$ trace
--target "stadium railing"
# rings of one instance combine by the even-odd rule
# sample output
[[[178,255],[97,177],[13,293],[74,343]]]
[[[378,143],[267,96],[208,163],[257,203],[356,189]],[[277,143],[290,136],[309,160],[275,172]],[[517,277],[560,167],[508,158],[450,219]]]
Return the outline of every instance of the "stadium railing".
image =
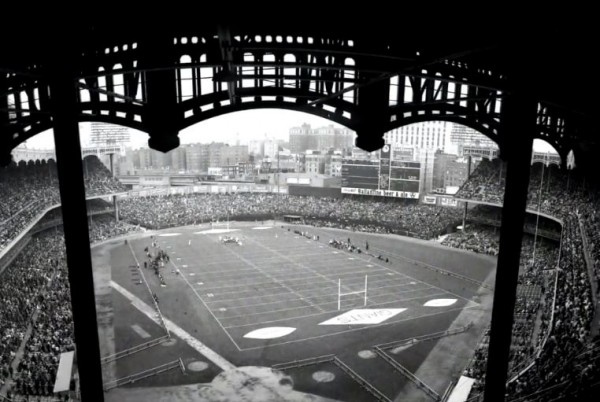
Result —
[[[173,369],[179,368],[183,371],[183,364],[181,360],[182,359],[178,359],[141,372],[137,373],[112,381],[108,382],[104,384],[104,390],[107,391],[125,384],[130,384],[148,377],[154,376],[164,372],[169,371]]]
[[[454,388],[457,384],[457,380],[453,379],[452,380],[442,395],[440,400],[443,402],[446,402],[449,398],[451,395]]]
[[[535,365],[535,361],[540,357],[546,343],[549,338],[551,333],[554,320],[556,299],[558,287],[558,274],[557,270],[559,266],[560,262],[561,255],[561,251],[559,248],[559,254],[557,259],[557,263],[555,271],[555,275],[551,313],[547,331],[544,338],[542,342],[537,349],[532,360],[526,367],[521,370],[513,377],[508,380],[507,384],[515,381]],[[562,234],[561,236],[561,244],[562,242]],[[518,369],[516,367],[513,371]]]
[[[282,363],[277,364],[272,366],[272,368],[280,370],[284,370],[293,368],[297,368],[312,365],[327,362],[333,361],[336,356],[332,354],[328,354],[330,355],[325,355],[319,356],[303,359]]]
[[[594,267],[593,260],[590,255],[587,234],[585,228],[585,223],[584,223],[581,215],[577,213],[578,222],[582,240],[582,244],[584,253],[584,258],[586,263],[589,280],[592,290],[592,295],[594,306],[598,305],[597,304],[597,289],[596,282],[594,279],[594,275],[593,271]]]
[[[388,402],[392,402],[392,401],[367,381],[338,358],[334,356],[333,363],[347,374],[362,387],[374,396],[376,400],[381,401]]]
[[[0,249],[0,261],[23,237],[30,233],[30,232],[41,219],[50,211],[62,205],[58,202],[57,204],[51,205],[42,210],[36,217],[32,219],[30,223],[13,239],[2,249]],[[86,200],[114,196],[122,195],[128,193],[111,193],[109,194],[97,195],[86,197]]]
[[[426,393],[434,400],[437,401],[441,400],[440,395],[431,388],[407,369],[390,356],[382,349],[376,346],[373,349],[378,355],[395,369],[415,384]]]
[[[379,348],[383,350],[390,349],[401,346],[418,343],[419,342],[436,339],[456,334],[462,333],[470,329],[472,325],[472,322],[462,327],[457,328],[419,336],[408,338],[401,340],[389,342],[381,344],[375,345],[374,348]]]
[[[101,364],[106,364],[138,352],[160,344],[170,339],[170,335],[165,335],[163,336],[135,346],[128,349],[123,350],[111,355],[106,356],[101,359]]]

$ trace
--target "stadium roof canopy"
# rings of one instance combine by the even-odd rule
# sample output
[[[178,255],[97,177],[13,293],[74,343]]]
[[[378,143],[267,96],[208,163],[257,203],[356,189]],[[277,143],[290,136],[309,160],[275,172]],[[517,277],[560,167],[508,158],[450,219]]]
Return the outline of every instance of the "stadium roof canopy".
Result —
[[[165,9],[148,17],[106,6],[80,11],[78,17],[50,18],[45,14],[28,12],[0,26],[0,72],[0,147],[8,149],[51,126],[47,86],[52,69],[70,67],[81,92],[90,93],[89,103],[78,107],[78,121],[101,120],[133,127],[149,133],[155,149],[172,149],[178,142],[173,137],[183,128],[219,114],[260,107],[281,107],[317,114],[362,132],[378,138],[383,131],[413,122],[444,118],[474,127],[503,145],[499,128],[501,100],[517,86],[538,101],[538,127],[534,136],[546,140],[556,147],[563,158],[574,147],[580,156],[598,145],[594,118],[600,104],[598,98],[599,80],[595,79],[600,66],[594,53],[598,35],[596,24],[588,23],[584,9],[575,13],[542,10],[524,16],[519,10],[487,10],[475,15],[473,10],[403,8],[397,11],[382,8],[325,10],[306,4],[285,9],[254,10],[253,17],[234,15],[224,6],[187,17],[184,8]],[[177,69],[187,66],[196,71],[210,65],[215,85],[210,94],[199,88],[185,97],[175,85],[181,78]],[[110,81],[122,71],[123,89]],[[363,147],[378,148],[381,141],[365,140]],[[161,119],[153,119],[153,110],[161,110]],[[39,105],[27,102],[39,97]],[[6,112],[17,107],[16,115]],[[156,97],[174,99],[156,101]]]

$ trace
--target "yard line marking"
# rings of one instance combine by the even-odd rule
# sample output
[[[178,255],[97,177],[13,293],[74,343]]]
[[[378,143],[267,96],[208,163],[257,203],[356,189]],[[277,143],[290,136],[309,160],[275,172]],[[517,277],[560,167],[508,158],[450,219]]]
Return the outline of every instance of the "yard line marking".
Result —
[[[277,289],[281,285],[272,281],[267,282],[261,282],[232,285],[211,287],[211,290],[219,290],[219,294],[235,293],[247,291],[251,291],[251,289],[243,290],[245,288],[253,288],[257,286],[261,286],[260,290]],[[314,284],[313,279],[318,277],[316,276],[309,276],[305,277],[297,278],[286,280],[281,280],[291,286],[300,286],[308,284]],[[379,274],[375,274],[368,276],[373,278],[382,277],[388,274],[383,273]],[[364,277],[355,278],[358,280],[356,284],[364,284]],[[354,279],[346,278],[346,285],[350,286],[353,284],[349,283]],[[224,289],[229,289],[232,288],[242,288],[242,289],[227,291],[221,291]],[[362,272],[349,273],[341,275],[352,275],[359,274]],[[289,283],[297,281],[303,281],[302,283],[296,284]],[[268,287],[261,287],[264,285],[272,285],[277,285],[278,286]],[[324,288],[336,287],[338,286],[331,284],[333,285]],[[372,271],[362,271],[364,272],[370,272]],[[372,280],[377,281],[377,278]],[[237,281],[239,284],[239,279]]]
[[[232,329],[245,327],[252,326],[260,326],[277,322],[291,320],[296,320],[300,318],[315,317],[327,314],[337,313],[339,316],[339,312],[337,309],[337,301],[330,304],[335,304],[335,308],[331,310],[321,313],[317,313],[299,316],[278,319],[253,323],[237,325],[232,325],[223,328]],[[386,305],[398,302],[394,300],[395,301],[384,302],[373,304],[368,307],[373,307]],[[436,295],[430,296],[421,296],[405,300],[405,301],[421,299],[425,297],[435,297]],[[463,307],[455,309],[444,310],[444,312],[467,308],[463,306]],[[428,315],[422,315],[420,316],[414,318],[424,317]]]
[[[480,304],[464,297],[444,289],[436,286],[424,281],[419,280],[406,274],[395,271],[374,261],[371,261],[361,257],[357,257],[366,262],[371,262],[375,265],[387,270],[406,277],[416,281],[424,283],[437,288],[446,292],[460,299],[467,300],[474,303],[478,305]],[[411,260],[409,259],[395,254],[387,251],[384,252],[387,254],[397,256],[398,258],[402,258],[406,260]],[[411,261],[419,264],[428,265],[415,260]]]
[[[247,313],[239,315],[231,316],[226,316],[220,317],[220,320],[227,320],[237,318],[260,315],[265,314],[270,314],[287,311],[300,309],[304,308],[308,308],[308,306],[301,306],[299,307],[291,307],[283,309],[270,310],[261,312]],[[321,303],[317,304],[320,306],[333,305],[337,306],[337,302],[336,295],[330,295],[335,298],[331,301]],[[399,302],[401,303],[408,300],[414,300],[424,298],[437,297],[435,296],[424,295],[416,298],[407,299],[391,301],[390,303],[395,302]],[[383,294],[376,295],[372,297],[381,297],[390,295],[394,295],[397,293],[385,293]],[[239,307],[229,307],[230,311],[237,308],[249,307],[251,306],[241,306]],[[317,296],[320,297],[329,297],[329,294],[324,296]],[[426,290],[424,289],[420,289],[415,291]],[[374,305],[369,305],[370,308]],[[330,311],[337,311],[337,309]],[[289,318],[295,318],[294,316]]]
[[[211,309],[210,309],[202,298],[190,283],[185,276],[186,275],[180,275],[180,276],[192,290],[197,297],[215,320],[220,327],[227,335],[231,341],[238,350],[241,350],[238,345],[229,333],[223,326],[219,320],[217,318]],[[170,259],[170,263],[177,269],[178,269],[177,265],[171,260]]]
[[[260,268],[251,261],[248,260],[235,251],[229,247],[225,247],[227,251],[235,256],[240,260],[244,262],[248,265],[255,268],[259,272],[260,272],[267,277],[272,279],[275,282],[281,284],[282,287],[286,289],[300,297],[302,296],[277,279]],[[306,302],[311,306],[317,309],[317,310],[321,310],[320,307],[314,305],[314,303]]]
[[[484,282],[479,281],[475,279],[441,268],[437,266],[412,259],[408,257],[393,253],[394,252],[385,252],[392,256],[401,259],[437,272],[442,272],[447,275],[469,282],[477,284],[489,290],[494,291],[493,287]],[[373,247],[376,250],[385,251],[376,247]]]
[[[282,288],[269,287],[268,288],[252,289],[241,289],[224,292],[219,291],[218,295],[235,294],[239,294],[258,290],[262,291],[273,290],[278,290]],[[329,289],[337,289],[338,286],[332,285],[324,287],[320,286],[300,289],[293,287],[294,291],[299,292],[304,292],[317,291]],[[242,300],[247,298],[264,297],[272,296],[280,294],[286,294],[286,292],[282,293],[270,293],[262,295],[247,296],[236,298]],[[382,282],[387,284],[391,281],[386,277],[370,280],[370,285],[376,284]],[[350,283],[347,280],[346,286],[350,287],[354,285],[362,287],[364,286],[364,282],[363,278],[361,278],[355,283]],[[395,287],[409,285],[409,281],[404,283],[398,283],[384,287]],[[308,281],[297,286],[314,285],[312,281]],[[374,290],[380,288],[375,286],[370,286],[368,290]],[[212,287],[206,290],[214,291],[216,289]],[[253,287],[248,285],[242,285],[240,286]],[[337,291],[333,294],[337,295]]]
[[[395,299],[390,302],[396,302],[401,303],[407,301],[424,298],[435,297],[445,294],[435,293],[431,295],[425,293],[418,296],[406,298]],[[232,310],[237,309],[248,307],[254,307],[277,303],[281,305],[282,301],[275,301],[273,302],[263,303],[251,305],[228,306],[228,309]],[[399,293],[395,292],[390,293],[386,293],[380,294],[373,296],[373,299],[377,298],[386,297],[397,297]],[[413,293],[430,290],[434,288],[430,288],[418,289],[402,292],[401,295],[405,295],[409,293]],[[325,297],[329,297],[329,295],[324,295],[320,296],[308,297],[310,298]],[[330,304],[332,302],[325,302],[319,304],[322,305]],[[335,297],[333,302],[337,302],[337,295],[332,295]],[[302,299],[292,299],[287,301],[297,301]],[[223,317],[220,319],[231,318],[229,317]],[[368,306],[375,305],[377,304],[369,304]],[[210,303],[219,303],[218,302],[207,302]]]
[[[319,276],[327,281],[332,283],[337,284],[337,281],[329,278],[319,272],[312,269],[301,263],[299,263],[287,256],[283,254],[278,251],[264,245],[257,241],[253,239],[248,239],[248,240],[262,248],[272,252],[273,253],[280,256],[284,259],[297,266],[302,268]],[[349,289],[345,286],[341,286],[346,290]],[[333,252],[336,253],[338,252]]]
[[[231,370],[236,367],[231,363],[171,321],[163,316],[164,323],[170,331],[181,339],[185,341],[187,344],[223,370]],[[154,322],[160,326],[161,325],[154,309],[115,282],[111,280],[110,285],[116,290],[128,299],[129,299],[132,305]]]
[[[131,327],[140,337],[145,338],[150,338],[151,336],[151,335],[137,324],[133,324],[135,325],[131,325]]]

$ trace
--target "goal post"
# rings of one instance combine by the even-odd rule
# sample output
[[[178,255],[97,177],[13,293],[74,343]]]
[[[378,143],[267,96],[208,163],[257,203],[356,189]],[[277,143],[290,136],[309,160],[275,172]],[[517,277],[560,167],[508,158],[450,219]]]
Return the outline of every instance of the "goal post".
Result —
[[[365,275],[364,284],[364,289],[360,291],[354,291],[343,293],[341,291],[341,278],[338,278],[338,311],[342,310],[341,309],[341,300],[342,296],[345,296],[357,294],[363,294],[364,298],[364,302],[363,306],[365,307],[367,306],[368,294],[368,275]]]

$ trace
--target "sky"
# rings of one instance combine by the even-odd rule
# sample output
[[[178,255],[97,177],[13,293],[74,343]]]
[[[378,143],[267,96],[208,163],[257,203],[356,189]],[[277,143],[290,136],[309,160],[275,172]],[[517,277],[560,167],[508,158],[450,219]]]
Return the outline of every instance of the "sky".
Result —
[[[239,140],[240,144],[247,144],[249,140],[268,138],[273,138],[288,141],[290,128],[307,123],[314,128],[325,126],[332,124],[337,127],[342,127],[330,121],[310,114],[280,109],[259,109],[232,113],[216,117],[194,125],[180,132],[179,136],[182,144],[195,143],[225,142],[233,145]],[[44,149],[54,149],[53,132],[49,130],[34,137],[26,142],[29,148]],[[130,130],[132,142],[128,145],[133,148],[147,147],[148,134],[135,130]],[[80,123],[80,127],[82,146],[90,145],[90,139],[91,127],[90,123]],[[555,152],[553,147],[544,141],[535,139],[534,144],[534,150],[540,152]]]
[[[274,138],[287,141],[289,137],[289,129],[306,123],[310,124],[313,128],[325,126],[332,124],[337,127],[343,127],[326,119],[304,113],[275,109],[258,109],[238,112],[220,116],[199,123],[181,131],[179,135],[182,144],[201,142],[205,143],[216,142],[226,142],[234,145],[238,139],[242,145],[252,139]],[[50,130],[38,135],[27,141],[27,146],[31,148],[44,149],[54,148],[52,131]],[[131,130],[131,148],[147,147],[148,134],[135,130]],[[80,128],[82,145],[90,142],[90,123],[81,123]]]

